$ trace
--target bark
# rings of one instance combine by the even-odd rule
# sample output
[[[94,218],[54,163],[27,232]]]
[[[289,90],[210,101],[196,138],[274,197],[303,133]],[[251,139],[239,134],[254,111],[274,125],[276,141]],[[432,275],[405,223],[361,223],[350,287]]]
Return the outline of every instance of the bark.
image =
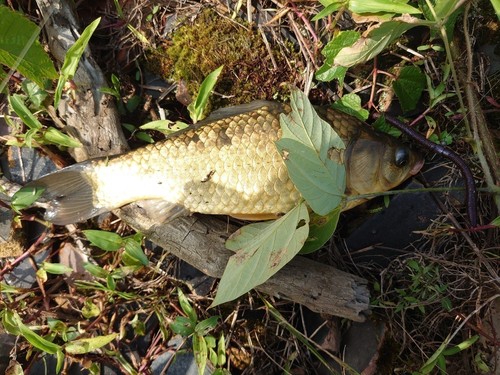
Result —
[[[60,101],[58,109],[59,118],[63,121],[65,131],[79,139],[83,146],[69,151],[78,163],[92,157],[104,156],[122,153],[128,150],[127,142],[122,132],[119,117],[113,99],[99,91],[103,87],[107,87],[108,85],[102,71],[93,59],[87,47],[80,61],[79,66],[74,76],[73,81],[77,87],[73,95],[69,95]],[[45,30],[50,50],[61,67],[68,50],[76,41],[81,31],[72,8],[67,1],[37,0],[37,4],[45,21]]]
[[[369,309],[369,295],[366,279],[337,270],[333,267],[301,257],[297,257],[258,289],[268,294],[303,304],[314,311],[343,317],[362,322]],[[227,262],[232,253],[224,247],[224,243],[229,234],[235,231],[237,227],[229,225],[214,217],[185,217],[166,224],[155,223],[155,216],[147,213],[137,205],[129,205],[116,213],[131,226],[145,234],[150,240],[209,275],[215,277],[221,277]],[[106,86],[102,72],[87,52],[79,68],[74,80],[77,86],[76,93],[76,101],[66,97],[61,107],[68,110],[60,112],[70,131],[86,146],[81,150],[75,150],[75,158],[78,162],[87,158],[118,153],[128,149],[118,121],[118,115],[112,102],[101,95],[98,91],[99,87]],[[66,1],[36,0],[42,12],[48,21],[45,26],[51,51],[58,60],[62,61],[66,51],[74,41],[73,35],[78,35],[78,26],[74,14]]]

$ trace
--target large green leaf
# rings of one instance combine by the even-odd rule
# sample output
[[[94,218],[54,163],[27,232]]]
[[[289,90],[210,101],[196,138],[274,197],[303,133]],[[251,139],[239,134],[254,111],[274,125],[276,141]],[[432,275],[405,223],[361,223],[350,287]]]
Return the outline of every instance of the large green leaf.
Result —
[[[57,79],[57,73],[50,58],[37,40],[40,30],[38,26],[19,13],[11,10],[5,6],[0,6],[0,63],[18,71],[24,76],[37,83],[40,87],[44,87],[46,79]]]
[[[344,193],[346,181],[344,165],[338,163],[330,159],[331,153],[336,153],[345,148],[344,143],[331,126],[320,118],[304,94],[297,90],[293,90],[291,100],[292,113],[280,116],[280,123],[283,131],[282,136],[276,143],[278,149],[283,157],[291,179],[310,207],[320,215],[326,215],[339,205]]]
[[[309,217],[306,205],[302,202],[280,219],[270,222],[257,223],[245,226],[236,232],[226,243],[227,248],[237,252],[229,260],[219,285],[217,294],[212,304],[214,306],[234,299],[266,281],[294,257],[302,247],[307,238],[309,231]]]
[[[418,25],[418,23],[409,23],[401,21],[390,21],[381,24],[378,28],[372,30],[367,37],[364,37],[357,40],[352,46],[343,48],[337,55],[334,60],[334,64],[339,66],[350,67],[357,64],[365,62],[375,57],[381,52],[392,42],[408,30]]]
[[[357,94],[351,93],[352,94],[347,94],[332,104],[332,108],[336,109],[357,118],[362,121],[368,120],[369,115],[369,111],[363,108],[361,104],[361,98]]]

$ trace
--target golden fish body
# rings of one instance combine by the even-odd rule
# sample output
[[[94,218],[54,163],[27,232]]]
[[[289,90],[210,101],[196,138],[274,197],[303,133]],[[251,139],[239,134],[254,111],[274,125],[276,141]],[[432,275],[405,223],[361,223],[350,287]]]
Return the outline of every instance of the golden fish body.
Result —
[[[290,179],[282,157],[274,144],[281,136],[279,115],[290,111],[289,106],[271,102],[258,101],[245,105],[220,110],[197,126],[170,136],[165,140],[116,157],[92,160],[74,165],[30,183],[30,185],[45,188],[44,197],[49,203],[45,218],[57,225],[80,221],[135,201],[156,199],[167,203],[167,216],[172,217],[193,212],[259,219],[274,217],[290,210],[302,197]],[[421,158],[392,138],[366,130],[366,125],[348,115],[330,110],[320,110],[321,115],[330,123],[347,145],[343,158],[347,169],[347,193],[353,195],[387,190],[399,184],[421,166]],[[395,158],[399,152],[404,160],[404,165],[396,165]],[[393,174],[382,173],[382,169],[394,170]],[[356,201],[345,207],[349,208],[362,201]]]

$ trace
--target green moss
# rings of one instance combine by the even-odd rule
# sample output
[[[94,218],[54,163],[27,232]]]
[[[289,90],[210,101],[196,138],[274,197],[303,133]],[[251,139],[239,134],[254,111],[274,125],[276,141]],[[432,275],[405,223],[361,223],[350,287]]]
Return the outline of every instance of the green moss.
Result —
[[[224,96],[213,95],[212,101],[213,107],[219,107],[247,102],[258,99],[278,99],[287,93],[285,83],[294,83],[301,69],[297,65],[296,61],[301,61],[288,45],[287,52],[288,58],[284,56],[282,51],[277,49],[271,50],[278,69],[274,69],[272,61],[261,34],[250,26],[240,21],[230,20],[220,16],[212,10],[208,9],[199,14],[195,20],[180,27],[175,31],[170,41],[166,42],[165,46],[149,53],[150,69],[168,79],[183,80],[190,94],[195,96],[203,79],[211,72],[223,64],[224,69],[214,90]]]

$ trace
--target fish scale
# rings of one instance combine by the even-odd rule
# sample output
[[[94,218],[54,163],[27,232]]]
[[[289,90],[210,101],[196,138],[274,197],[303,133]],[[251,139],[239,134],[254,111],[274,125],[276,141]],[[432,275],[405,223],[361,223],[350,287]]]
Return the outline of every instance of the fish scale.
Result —
[[[192,128],[175,133],[163,141],[114,157],[91,160],[71,166],[32,182],[29,186],[45,188],[42,198],[48,202],[45,218],[56,224],[65,224],[80,221],[135,201],[156,199],[162,201],[163,214],[170,218],[193,212],[212,214],[223,214],[250,219],[262,219],[274,217],[288,211],[298,203],[301,196],[289,177],[286,166],[274,143],[281,137],[280,114],[291,112],[290,106],[272,102],[259,101],[244,105],[222,109]],[[332,152],[330,156],[333,160],[344,160],[347,173],[347,193],[354,195],[387,190],[397,185],[421,168],[421,158],[393,138],[373,132],[357,119],[331,109],[318,108],[318,113],[332,125],[347,146],[344,154]],[[348,203],[344,208],[349,208],[365,200],[359,199]],[[394,160],[401,154],[406,158],[403,163]]]

